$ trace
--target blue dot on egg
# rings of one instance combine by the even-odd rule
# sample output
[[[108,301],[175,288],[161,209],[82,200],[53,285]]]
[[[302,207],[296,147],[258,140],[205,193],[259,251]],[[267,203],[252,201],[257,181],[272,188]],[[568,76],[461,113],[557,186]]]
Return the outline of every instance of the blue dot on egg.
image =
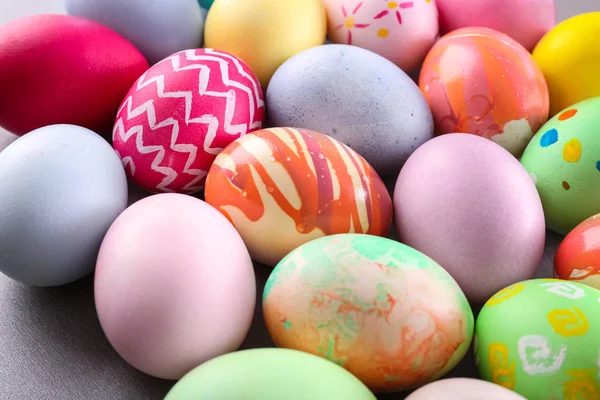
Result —
[[[551,129],[547,131],[542,135],[540,142],[541,147],[544,148],[549,146],[557,142],[558,140],[558,131],[555,129]]]
[[[599,172],[600,170],[600,161],[597,161],[596,164],[596,168]]]

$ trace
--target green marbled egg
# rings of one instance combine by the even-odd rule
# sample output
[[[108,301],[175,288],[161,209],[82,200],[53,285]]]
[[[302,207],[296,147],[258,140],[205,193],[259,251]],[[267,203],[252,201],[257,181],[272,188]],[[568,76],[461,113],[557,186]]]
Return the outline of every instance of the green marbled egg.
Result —
[[[600,291],[583,284],[552,279],[535,279],[514,284],[497,293],[485,304],[476,321],[474,345],[477,367],[482,378],[513,390],[530,400],[550,400],[557,399],[578,400],[600,400]]]
[[[585,219],[600,212],[600,96],[576,104],[558,114],[544,125],[530,142],[521,159],[521,163],[534,179],[543,204],[547,228],[562,234],[566,234]]]

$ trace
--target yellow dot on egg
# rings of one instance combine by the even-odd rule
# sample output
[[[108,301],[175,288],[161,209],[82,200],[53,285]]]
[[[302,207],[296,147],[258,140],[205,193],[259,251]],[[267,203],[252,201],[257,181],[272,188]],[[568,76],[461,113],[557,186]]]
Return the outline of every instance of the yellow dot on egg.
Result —
[[[430,3],[432,1],[430,0],[424,0],[428,3]]]
[[[388,3],[388,8],[391,9],[395,9],[399,6],[398,5],[396,2],[392,1]]]
[[[388,29],[379,29],[377,33],[378,36],[382,38],[386,38],[389,34],[389,33]]]
[[[345,20],[344,24],[348,29],[352,29],[355,25],[354,17],[350,16]]]
[[[575,138],[573,138],[564,145],[563,152],[563,159],[568,162],[573,163],[578,162],[581,157],[581,153],[582,149],[581,144],[579,140]]]

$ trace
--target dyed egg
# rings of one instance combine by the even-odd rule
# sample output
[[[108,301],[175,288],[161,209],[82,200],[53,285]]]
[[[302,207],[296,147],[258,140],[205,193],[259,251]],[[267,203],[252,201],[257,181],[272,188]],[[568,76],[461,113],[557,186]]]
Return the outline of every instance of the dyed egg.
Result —
[[[150,68],[131,88],[120,108],[113,131],[113,146],[120,156],[132,181],[150,192],[177,192],[189,194],[199,192],[203,187],[208,170],[219,152],[230,143],[241,136],[261,128],[264,117],[264,103],[262,89],[256,77],[244,62],[232,55],[210,49],[196,49],[177,53]]]
[[[470,133],[490,139],[503,147],[516,156],[520,156],[535,132],[547,121],[549,109],[548,89],[541,71],[525,48],[505,34],[486,28],[463,28],[446,35],[435,44],[424,62],[419,80],[419,84],[432,109],[438,134],[457,133]]]
[[[431,259],[413,249],[392,240],[369,235],[345,234],[325,237],[311,241],[293,251],[277,265],[266,284],[263,296],[263,312],[268,330],[277,346],[295,349],[320,356],[343,366],[375,392],[395,392],[418,386],[445,375],[464,357],[471,343],[474,322],[472,312],[467,300],[456,283],[446,271]]]
[[[290,57],[308,48],[324,44],[327,32],[327,21],[323,0],[216,0],[212,6],[206,21],[205,36],[205,46],[229,52],[243,59],[257,75],[262,85],[266,88],[272,76],[280,65]]]
[[[584,221],[569,233],[559,246],[554,259],[555,275],[561,279],[576,281],[600,289],[600,214],[597,214]]]
[[[95,277],[95,302],[100,324],[113,348],[131,365],[145,373],[159,378],[177,380],[201,363],[223,354],[237,350],[245,338],[250,327],[255,307],[256,289],[253,265],[241,238],[230,223],[217,211],[201,200],[181,194],[159,194],[142,199],[125,210],[108,230],[99,253]]]
[[[203,37],[204,19],[197,0],[156,0],[152,1],[142,0],[63,0],[66,12],[71,15],[87,18],[100,23],[112,29],[133,43],[146,57],[151,64],[155,63],[176,52],[201,47]]]
[[[437,381],[424,386],[410,394],[405,400],[480,400],[484,399],[489,400],[528,400],[514,392],[499,385],[477,379],[467,378],[451,378]]]
[[[547,82],[550,94],[550,109],[551,115],[555,115],[564,109],[589,98],[600,96],[600,78],[598,72],[600,68],[600,12],[592,12],[575,16],[562,22],[552,29],[538,44],[533,53],[533,57],[541,69]]]
[[[243,237],[253,259],[272,267],[292,250],[313,239],[328,235],[342,233],[364,233],[383,236],[387,235],[391,224],[392,210],[391,200],[384,183],[368,163],[354,151],[336,140],[320,133],[301,129],[276,128],[259,131],[242,137],[226,148],[217,158],[208,175],[205,192],[206,201],[224,214],[232,222]]]
[[[445,34],[457,29],[474,26],[490,28],[506,34],[518,42],[529,51],[533,50],[538,41],[555,25],[556,19],[554,0],[488,0],[484,1],[476,0],[436,0],[440,16],[440,31]]]
[[[502,288],[519,281],[533,278],[542,260],[545,242],[545,229],[543,209],[534,184],[523,166],[505,150],[488,140],[474,135],[450,134],[435,138],[418,149],[406,163],[397,180],[394,195],[394,204],[396,227],[401,241],[434,259],[451,274],[471,301],[481,304]]]
[[[290,59],[278,69],[267,90],[267,105],[270,120],[277,126],[293,126],[325,133],[347,145],[364,157],[381,174],[397,174],[401,166],[415,149],[433,137],[433,118],[427,102],[412,79],[393,63],[370,51],[354,46],[332,44],[320,46],[303,52]]]
[[[206,10],[209,10],[212,5],[213,4],[215,0],[198,0],[199,3],[202,8]]]
[[[535,182],[544,207],[547,228],[562,234],[566,234],[586,219],[600,212],[600,203],[596,200],[600,194],[600,144],[597,139],[597,135],[600,130],[600,97],[584,101],[570,107],[554,117],[540,129],[522,156],[521,162]]]
[[[148,67],[145,58],[132,44],[110,29],[98,23],[73,16],[55,15],[36,15],[15,20],[0,27],[0,104],[0,126],[18,135],[22,135],[35,129],[54,124],[71,124],[81,126],[103,134],[111,128],[120,103],[133,83]]]
[[[474,348],[480,376],[514,391],[529,399],[597,399],[600,394],[600,380],[598,373],[600,346],[598,339],[600,332],[600,315],[598,311],[600,299],[600,291],[582,284],[550,279],[537,279],[514,284],[495,294],[482,309],[476,321]]]
[[[81,127],[69,125],[54,125],[38,129],[14,141],[0,153],[0,184],[3,188],[0,194],[0,271],[9,277],[27,285],[47,287],[64,285],[80,279],[93,271],[99,247],[110,225],[127,206],[128,192],[126,176],[119,159],[106,141],[96,133]]]
[[[435,1],[427,0],[324,0],[327,11],[328,21],[328,36],[334,43],[353,45],[365,48],[383,56],[394,63],[405,71],[412,71],[418,68],[437,38],[438,34],[438,13]]]

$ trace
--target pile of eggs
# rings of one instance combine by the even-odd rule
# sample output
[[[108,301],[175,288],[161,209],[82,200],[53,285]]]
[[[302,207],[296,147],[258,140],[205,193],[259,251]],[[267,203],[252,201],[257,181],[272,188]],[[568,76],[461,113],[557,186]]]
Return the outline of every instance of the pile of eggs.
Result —
[[[0,126],[20,137],[0,153],[0,272],[23,284],[38,287],[62,286],[94,273],[95,304],[100,324],[112,346],[131,366],[154,377],[178,381],[164,400],[207,399],[375,399],[374,394],[414,390],[408,399],[600,399],[600,201],[600,78],[600,11],[580,15],[556,25],[552,0],[157,0],[64,0],[67,15],[35,15],[0,26]],[[238,351],[250,330],[258,301],[275,347]],[[555,256],[555,279],[534,279],[544,253],[547,229],[566,236]],[[473,348],[481,380],[445,377],[463,358]],[[254,268],[272,269],[263,293],[258,295]],[[129,197],[131,187],[145,191],[139,202]]]

